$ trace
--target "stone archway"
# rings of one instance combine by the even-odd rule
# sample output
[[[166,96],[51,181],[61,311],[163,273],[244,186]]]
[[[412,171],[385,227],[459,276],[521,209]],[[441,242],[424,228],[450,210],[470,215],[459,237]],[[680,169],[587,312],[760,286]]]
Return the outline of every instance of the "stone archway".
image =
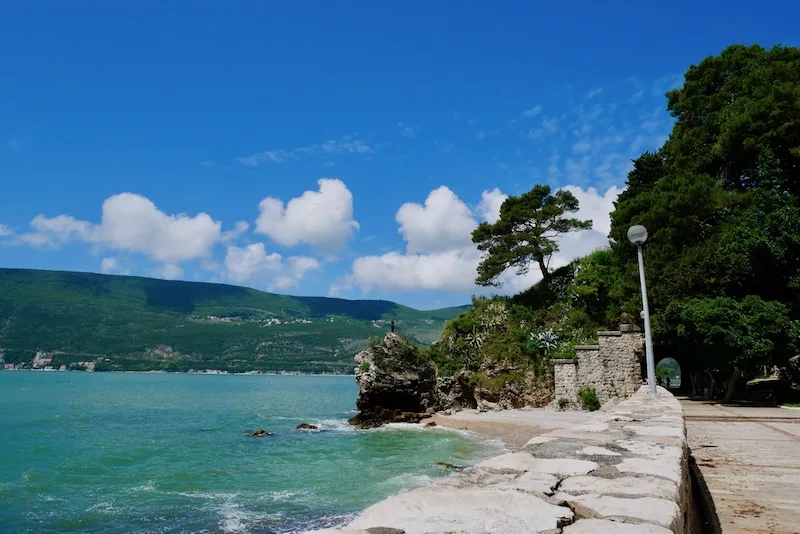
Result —
[[[671,360],[676,363],[680,374],[679,387],[669,389],[674,393],[691,393],[693,389],[691,377],[692,369],[689,361],[678,351],[668,346],[659,346],[654,349],[656,370],[658,370],[660,364],[666,360]],[[643,371],[646,377],[646,365],[643,361]]]

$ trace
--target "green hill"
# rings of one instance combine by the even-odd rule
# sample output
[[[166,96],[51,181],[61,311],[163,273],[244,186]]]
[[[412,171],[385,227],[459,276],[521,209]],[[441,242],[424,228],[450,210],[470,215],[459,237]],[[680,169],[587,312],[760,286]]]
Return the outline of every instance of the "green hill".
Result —
[[[0,353],[5,362],[15,364],[30,362],[39,350],[53,357],[49,365],[76,367],[78,362],[97,361],[97,370],[191,370],[345,372],[352,371],[354,354],[362,348],[369,337],[386,333],[390,320],[395,320],[396,327],[420,343],[427,344],[439,337],[445,321],[459,314],[467,307],[422,311],[383,300],[352,300],[318,297],[296,297],[273,294],[232,285],[175,281],[103,274],[17,269],[0,269]]]

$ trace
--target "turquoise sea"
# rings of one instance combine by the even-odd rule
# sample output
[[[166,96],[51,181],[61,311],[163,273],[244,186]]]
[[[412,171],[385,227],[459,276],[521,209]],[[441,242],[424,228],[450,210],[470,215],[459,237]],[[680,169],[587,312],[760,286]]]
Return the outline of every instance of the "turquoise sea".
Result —
[[[357,390],[354,377],[52,372],[0,371],[0,530],[4,533],[167,533],[190,532],[225,533],[280,533],[341,524],[360,510],[385,497],[449,474],[435,463],[443,461],[463,466],[501,451],[501,444],[441,428],[424,430],[412,425],[392,425],[378,430],[356,431],[345,422],[354,412]],[[276,434],[260,438],[248,437],[245,432],[262,427]],[[319,425],[323,432],[294,430],[301,421]]]

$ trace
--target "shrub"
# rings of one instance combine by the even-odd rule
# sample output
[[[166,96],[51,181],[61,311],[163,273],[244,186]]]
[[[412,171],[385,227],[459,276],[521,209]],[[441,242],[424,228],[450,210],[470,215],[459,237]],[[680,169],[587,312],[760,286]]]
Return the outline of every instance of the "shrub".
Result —
[[[571,401],[567,398],[563,398],[563,397],[558,399],[557,403],[559,408],[563,410],[564,409],[569,406],[570,402]]]
[[[360,365],[360,369],[362,372],[366,372],[369,371],[371,366],[369,361],[363,361]]]
[[[600,407],[600,403],[597,396],[595,389],[591,387],[585,387],[580,390],[579,394],[581,405],[584,410],[593,411],[597,411]]]

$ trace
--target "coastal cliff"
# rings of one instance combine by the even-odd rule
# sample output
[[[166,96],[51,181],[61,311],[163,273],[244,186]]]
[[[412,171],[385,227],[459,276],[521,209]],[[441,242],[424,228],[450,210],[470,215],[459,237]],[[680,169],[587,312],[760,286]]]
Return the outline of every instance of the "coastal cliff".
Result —
[[[476,371],[462,370],[453,374],[441,374],[435,361],[431,359],[429,352],[420,350],[405,336],[390,331],[383,339],[372,339],[369,347],[355,356],[356,368],[355,374],[359,390],[357,402],[358,414],[348,422],[360,428],[371,428],[392,422],[416,423],[438,411],[457,410],[476,407],[482,411],[544,405],[552,400],[552,379],[538,376],[532,370],[509,365],[499,365],[495,362],[486,362]]]
[[[427,414],[433,413],[437,407],[436,382],[437,371],[435,365],[424,357],[422,352],[405,336],[390,331],[382,340],[371,339],[369,347],[355,356],[356,367],[356,378],[359,388],[359,395],[357,401],[358,415],[351,419],[350,423],[361,428],[372,428],[388,422],[418,422]]]

